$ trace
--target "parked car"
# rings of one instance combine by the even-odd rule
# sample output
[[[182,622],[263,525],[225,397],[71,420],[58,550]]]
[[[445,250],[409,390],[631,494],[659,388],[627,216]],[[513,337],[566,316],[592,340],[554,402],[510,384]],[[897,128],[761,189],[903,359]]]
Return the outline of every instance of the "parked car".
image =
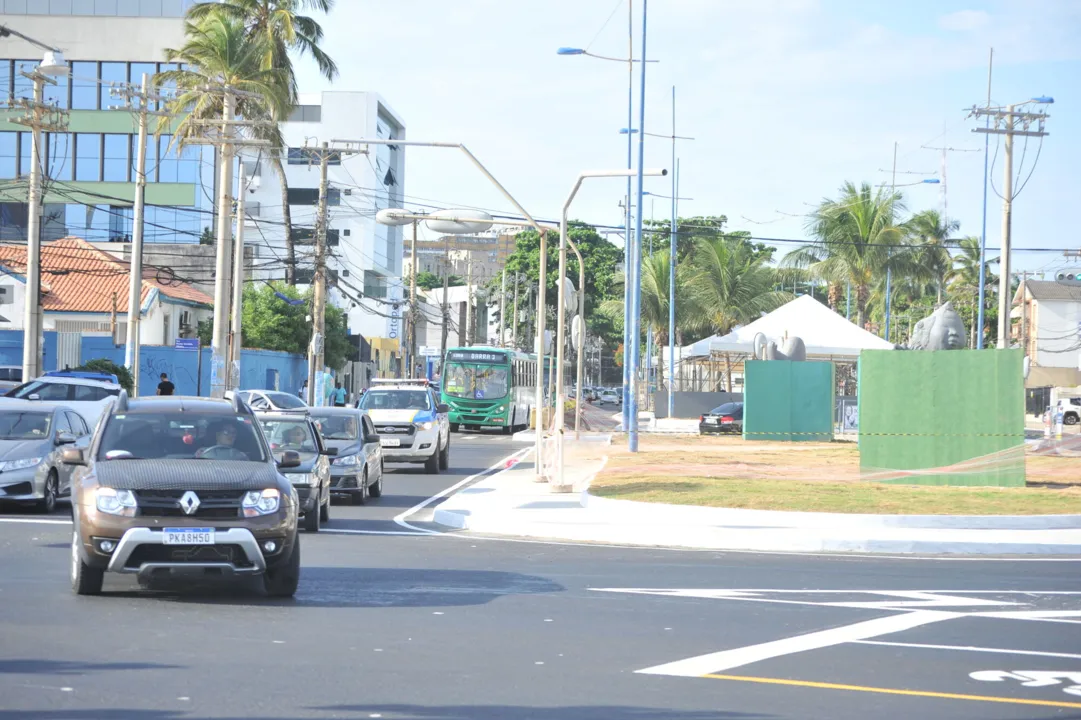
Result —
[[[267,594],[277,597],[294,596],[300,578],[300,552],[297,531],[297,493],[281,472],[299,466],[300,455],[286,451],[277,464],[251,410],[243,402],[171,396],[131,399],[122,391],[96,428],[88,449],[64,448],[63,461],[73,468],[73,532],[71,548],[71,584],[76,595],[99,595],[106,572],[138,574],[142,578],[189,573],[202,576],[261,575]]]
[[[267,390],[242,390],[237,393],[244,402],[257,412],[284,410],[293,410],[307,408],[308,404],[302,399],[291,393]],[[227,393],[225,397],[229,397],[232,393]]]
[[[300,463],[283,473],[296,489],[303,529],[308,532],[318,532],[323,522],[329,521],[331,500],[329,451],[324,447],[317,427],[307,412],[257,412],[256,415],[273,453],[297,452],[299,456]]]
[[[1077,425],[1081,420],[1081,398],[1061,398],[1058,402],[1058,407],[1056,413],[1061,412],[1063,416],[1063,425]]]
[[[333,495],[348,495],[354,505],[364,504],[369,497],[378,498],[383,494],[384,466],[383,453],[378,435],[370,418],[356,408],[329,407],[311,408],[309,414],[317,425],[330,458],[330,488]]]
[[[12,400],[4,404],[0,417],[0,501],[9,501],[32,506],[40,512],[52,513],[59,497],[70,497],[72,467],[63,463],[61,454],[66,447],[86,448],[91,434],[87,424],[78,413],[67,407],[20,400]]]
[[[122,389],[116,376],[111,374],[83,371],[50,371],[40,377],[23,384],[9,391],[5,397],[17,398],[22,400],[61,403],[79,413],[86,421],[91,429],[94,429],[110,403],[117,397]]]
[[[10,365],[6,366],[0,366],[0,393],[6,392],[16,387],[22,383],[22,370],[21,366]]]
[[[700,417],[699,432],[703,434],[742,433],[744,403],[740,402],[731,402],[720,405]]]

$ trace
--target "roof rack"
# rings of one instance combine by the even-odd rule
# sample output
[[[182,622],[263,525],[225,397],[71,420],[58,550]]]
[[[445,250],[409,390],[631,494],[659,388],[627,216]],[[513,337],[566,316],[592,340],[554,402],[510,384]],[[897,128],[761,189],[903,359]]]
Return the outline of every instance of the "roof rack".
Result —
[[[114,374],[89,371],[65,370],[57,370],[44,372],[44,376],[51,377],[61,377],[78,378],[94,380],[119,384],[118,377]]]
[[[426,385],[430,382],[426,379],[419,378],[417,379],[381,379],[373,379],[370,381],[373,385],[378,384],[395,384],[399,385],[404,384],[422,384]]]

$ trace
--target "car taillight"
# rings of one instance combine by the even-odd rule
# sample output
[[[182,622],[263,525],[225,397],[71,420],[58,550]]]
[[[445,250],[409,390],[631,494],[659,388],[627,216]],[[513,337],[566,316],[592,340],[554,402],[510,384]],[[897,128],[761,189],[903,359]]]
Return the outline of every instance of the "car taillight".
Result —
[[[722,422],[733,422],[734,418],[731,416],[724,416],[721,418]]]
[[[703,422],[704,422],[704,415],[702,416],[700,416],[700,423]]]

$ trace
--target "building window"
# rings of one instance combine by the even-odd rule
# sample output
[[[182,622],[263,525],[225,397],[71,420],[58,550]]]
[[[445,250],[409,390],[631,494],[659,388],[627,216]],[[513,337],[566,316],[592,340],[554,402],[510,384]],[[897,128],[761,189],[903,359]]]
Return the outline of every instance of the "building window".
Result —
[[[293,242],[297,244],[309,245],[314,243],[314,227],[294,226],[290,230],[290,236]]]
[[[102,135],[94,133],[77,133],[75,137],[75,171],[74,180],[79,181],[101,181],[101,149]]]
[[[17,159],[18,155],[17,148],[18,133],[6,131],[0,133],[0,178],[7,179],[14,179],[17,175]]]
[[[318,189],[312,188],[288,188],[288,201],[290,205],[317,205],[319,193]]]
[[[385,277],[369,273],[365,273],[364,282],[364,295],[373,298],[386,298],[388,294],[387,281]]]
[[[132,141],[132,136],[119,134],[105,134],[104,146],[103,179],[108,182],[129,182],[131,169],[130,152]]]
[[[71,90],[71,109],[97,109],[98,105],[99,89],[97,82],[98,62],[73,62],[72,67]]]
[[[174,183],[196,183],[198,174],[198,159],[193,148],[174,146],[170,151],[171,135],[165,135],[158,138],[158,181]]]
[[[72,135],[68,133],[46,133],[46,149],[45,166],[48,170],[48,177],[57,180],[71,180],[73,171],[72,149]]]
[[[292,122],[321,122],[321,106],[317,105],[297,105],[289,116],[288,120]]]
[[[314,278],[314,268],[308,268],[298,267],[295,274],[296,284],[301,285],[310,285]]]
[[[326,242],[328,247],[335,247],[339,246],[340,242],[339,234],[339,230],[335,229],[328,229],[327,232]]]
[[[292,165],[319,165],[321,161],[321,154],[319,150],[315,148],[297,147],[288,148],[288,157],[287,164]],[[328,153],[328,165],[341,165],[341,154],[337,152]]]
[[[99,88],[100,98],[99,109],[108,109],[110,105],[121,104],[121,100],[113,98],[111,92],[112,88],[122,86],[128,82],[128,64],[121,62],[102,62],[101,67],[101,77],[102,83]]]
[[[24,76],[22,72],[32,72],[39,64],[37,60],[14,60],[13,91],[15,98],[33,99],[33,84],[32,80]]]
[[[340,189],[329,187],[327,191],[327,206],[340,206]]]
[[[52,104],[62,109],[66,109],[68,105],[70,76],[51,77],[51,79],[57,84],[45,83],[43,96],[45,104]]]

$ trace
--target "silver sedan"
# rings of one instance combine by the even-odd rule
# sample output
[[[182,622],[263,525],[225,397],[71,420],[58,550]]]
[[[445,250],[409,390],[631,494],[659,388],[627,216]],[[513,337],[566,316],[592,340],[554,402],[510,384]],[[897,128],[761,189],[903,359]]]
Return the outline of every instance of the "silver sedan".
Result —
[[[41,512],[49,513],[54,510],[58,498],[70,497],[72,466],[63,464],[61,456],[63,449],[69,446],[86,447],[90,434],[85,418],[66,406],[44,405],[40,402],[4,399],[0,416],[0,502],[10,501],[32,506]]]

